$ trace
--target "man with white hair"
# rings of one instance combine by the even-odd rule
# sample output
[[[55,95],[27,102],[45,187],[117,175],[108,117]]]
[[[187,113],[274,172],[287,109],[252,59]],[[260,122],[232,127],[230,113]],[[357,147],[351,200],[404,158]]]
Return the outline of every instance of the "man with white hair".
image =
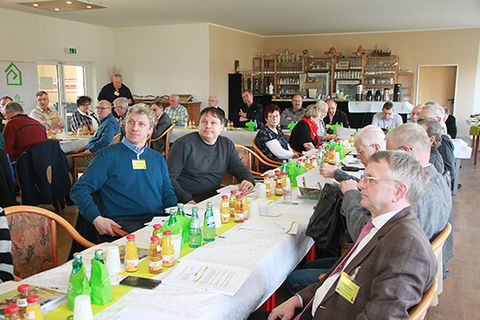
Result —
[[[218,98],[216,96],[212,95],[208,97],[208,107],[214,107],[221,111],[222,112],[224,117],[225,117],[225,114],[224,110],[219,107],[218,102]]]
[[[175,94],[173,94],[169,97],[169,101],[170,105],[165,108],[164,112],[168,115],[172,122],[175,126],[185,126],[187,125],[189,120],[189,116],[187,110],[184,106],[179,103],[179,96]]]

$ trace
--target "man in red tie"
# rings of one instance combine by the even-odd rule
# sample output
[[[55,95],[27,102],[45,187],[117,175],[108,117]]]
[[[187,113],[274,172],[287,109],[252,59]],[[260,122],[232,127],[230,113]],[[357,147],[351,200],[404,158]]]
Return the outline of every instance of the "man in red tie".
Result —
[[[358,185],[361,190],[361,204],[371,212],[373,218],[365,226],[356,242],[346,254],[342,256],[319,283],[307,287],[273,310],[268,317],[269,320],[282,319],[334,319],[338,320],[363,319],[409,319],[408,310],[420,302],[423,294],[432,284],[437,272],[436,260],[431,246],[412,209],[421,196],[429,175],[412,155],[402,151],[382,151],[376,153],[370,158],[364,174]]]

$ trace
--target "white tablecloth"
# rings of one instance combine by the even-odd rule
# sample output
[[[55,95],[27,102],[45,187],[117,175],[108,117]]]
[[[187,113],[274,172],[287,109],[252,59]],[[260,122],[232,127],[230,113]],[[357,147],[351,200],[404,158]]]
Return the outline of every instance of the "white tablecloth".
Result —
[[[383,101],[348,101],[348,111],[351,113],[374,113],[381,112],[383,106],[385,102]],[[408,102],[393,102],[394,108],[395,113],[410,113],[414,106]]]
[[[224,130],[220,135],[227,137],[232,140],[236,144],[240,144],[246,146],[252,146],[252,142],[256,135],[257,131],[252,132],[244,130]],[[198,129],[174,128],[170,138],[170,142],[174,142],[177,139],[187,134],[194,132],[198,132]]]
[[[86,146],[90,138],[90,136],[77,136],[79,137],[74,137],[65,139],[60,141],[60,146],[64,153],[68,153],[73,151],[78,148]]]

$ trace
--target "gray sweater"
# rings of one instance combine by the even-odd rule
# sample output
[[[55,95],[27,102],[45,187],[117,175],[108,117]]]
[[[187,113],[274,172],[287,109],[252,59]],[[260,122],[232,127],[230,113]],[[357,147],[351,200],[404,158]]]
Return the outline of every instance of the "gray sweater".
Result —
[[[240,159],[232,141],[220,135],[214,145],[207,145],[200,137],[197,131],[184,136],[175,141],[168,156],[167,163],[169,170],[170,178],[179,202],[185,203],[191,200],[198,202],[202,201],[216,194],[216,191],[220,186],[222,179],[227,171],[234,175],[239,182],[246,180],[255,183],[252,175]]]

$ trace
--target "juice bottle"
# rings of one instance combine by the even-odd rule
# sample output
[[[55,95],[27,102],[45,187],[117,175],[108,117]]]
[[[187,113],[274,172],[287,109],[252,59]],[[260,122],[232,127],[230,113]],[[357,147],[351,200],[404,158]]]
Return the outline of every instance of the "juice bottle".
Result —
[[[264,183],[266,186],[266,197],[271,196],[271,181],[270,176],[269,174],[265,174],[264,177]]]
[[[179,235],[181,238],[183,235],[183,227],[181,223],[177,220],[176,212],[175,208],[170,210],[170,215],[168,221],[163,225],[162,230],[163,231],[169,230],[171,231],[171,235]],[[182,249],[183,247],[183,241],[181,241],[182,245]]]
[[[239,223],[245,222],[244,221],[244,214],[242,204],[242,199],[241,195],[238,195],[236,196],[235,205],[234,222]]]
[[[162,233],[161,229],[162,227],[162,225],[160,224],[155,224],[153,227],[153,231],[152,236],[157,236],[161,237]]]
[[[275,186],[275,195],[278,196],[282,196],[283,194],[283,188],[282,181],[281,177],[277,177],[276,183]]]
[[[215,221],[212,208],[212,204],[213,203],[209,202],[207,204],[207,208],[205,214],[204,221],[203,236],[203,240],[207,242],[210,242],[215,240],[216,232]]]
[[[229,223],[230,221],[230,206],[229,202],[228,197],[227,195],[223,195],[222,197],[220,209],[221,218],[221,222],[224,223]]]
[[[138,270],[139,266],[139,260],[137,248],[136,246],[135,235],[131,234],[127,235],[126,249],[124,261],[125,265],[125,271],[130,272],[134,272]]]
[[[27,298],[28,305],[26,309],[25,318],[31,320],[29,319],[41,320],[43,319],[43,315],[41,310],[40,303],[39,304],[40,299],[38,295],[29,295]]]
[[[316,157],[312,157],[311,160],[311,167],[313,168],[317,167],[317,159]]]
[[[172,231],[167,229],[164,233],[162,247],[162,255],[163,267],[170,267],[174,265],[175,264],[174,251],[172,241]]]
[[[201,228],[198,215],[198,211],[197,207],[193,207],[192,210],[192,216],[190,224],[189,233],[189,246],[193,248],[195,248],[200,247],[202,243],[202,239]],[[227,205],[227,208],[228,212],[227,213],[228,219],[230,219],[229,209]],[[227,200],[227,204],[228,204],[228,199]],[[228,198],[226,195],[225,197]]]
[[[26,311],[27,306],[28,306],[27,298],[29,294],[30,288],[31,290],[30,285],[26,284],[25,284],[18,286],[18,292],[19,294],[17,298],[17,304],[19,308],[19,314],[20,318],[24,318],[24,315]]]
[[[5,313],[5,320],[18,320],[20,319],[19,310],[19,306],[15,304],[11,304],[7,306],[4,311]]]
[[[286,172],[282,172],[281,175],[281,179],[282,187],[284,188],[286,185],[287,178],[287,174]]]
[[[163,263],[161,252],[162,248],[159,243],[160,239],[157,235],[151,237],[151,243],[149,253],[149,272],[153,274],[157,274],[161,272]]]
[[[312,166],[311,168],[310,157],[308,156],[306,156],[304,160],[304,164],[306,169],[307,169],[307,171],[311,170]]]
[[[249,209],[248,204],[247,193],[246,192],[242,192],[241,194],[242,198],[242,208],[244,215],[244,220],[247,220],[249,217]]]
[[[230,199],[229,197],[229,202],[230,216],[232,217],[234,216],[235,202],[236,195],[237,191],[235,190],[231,190]]]

